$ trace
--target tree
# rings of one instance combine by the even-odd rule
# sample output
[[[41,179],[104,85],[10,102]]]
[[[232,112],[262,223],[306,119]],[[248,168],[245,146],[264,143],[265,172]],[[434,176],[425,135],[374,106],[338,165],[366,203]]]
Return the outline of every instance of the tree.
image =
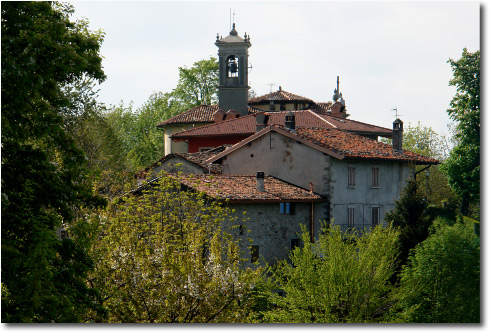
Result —
[[[436,159],[442,162],[448,157],[452,144],[452,140],[444,135],[439,134],[430,127],[423,126],[419,121],[415,127],[410,123],[405,127],[403,135],[403,148],[410,151],[420,154],[424,156]],[[416,177],[419,193],[427,199],[428,204],[434,204],[439,206],[446,202],[452,202],[456,201],[456,197],[448,184],[448,180],[446,176],[441,170],[440,165],[432,165],[424,172],[420,172]],[[416,172],[421,171],[427,167],[424,165],[417,165]],[[390,139],[381,139],[381,141],[390,144]]]
[[[102,82],[104,78],[99,51],[103,36],[100,32],[89,31],[85,21],[71,22],[68,17],[74,12],[72,6],[46,2],[4,2],[2,8],[2,103],[2,322],[78,322],[88,308],[99,310],[94,304],[97,291],[88,289],[84,282],[87,271],[91,268],[92,262],[86,254],[86,248],[69,239],[60,240],[56,232],[63,223],[72,223],[75,210],[81,206],[101,206],[105,201],[92,193],[83,153],[66,131],[65,119],[73,109],[66,87],[86,77]]]
[[[379,226],[360,236],[355,234],[344,234],[338,228],[324,229],[317,243],[311,243],[309,235],[303,230],[302,239],[304,246],[295,248],[290,255],[290,263],[283,261],[271,269],[273,279],[277,288],[285,292],[284,296],[273,294],[272,298],[276,308],[264,313],[265,321],[285,323],[357,323],[381,321],[389,306],[392,287],[389,280],[395,269],[395,260],[397,252],[397,232],[392,227],[384,228]]]
[[[418,245],[409,259],[409,264],[403,269],[399,291],[399,307],[402,311],[400,315],[404,321],[412,323],[480,323],[480,239],[474,234],[473,227],[459,222],[452,226],[444,225],[438,227],[435,233],[426,240]]]
[[[194,63],[191,68],[179,67],[179,79],[178,84],[172,93],[175,99],[181,103],[185,110],[200,105],[210,105],[217,102],[217,97],[219,77],[219,65],[215,57],[211,57],[210,59],[204,59]]]
[[[92,225],[100,225],[97,231],[92,233],[97,240],[93,249],[93,255],[96,259],[96,268],[89,281],[97,288],[103,290],[103,305],[109,309],[109,322],[156,322],[160,323],[179,322],[183,323],[194,322],[243,322],[253,303],[252,292],[261,275],[261,269],[243,268],[237,239],[232,238],[226,223],[237,226],[236,219],[231,210],[218,202],[209,200],[201,193],[182,190],[178,181],[163,175],[155,186],[127,196],[120,202],[115,202],[94,217]]]
[[[432,217],[426,214],[427,202],[418,190],[417,186],[417,182],[411,179],[408,182],[399,200],[395,202],[395,207],[385,215],[385,219],[391,226],[399,229],[399,268],[407,262],[410,250],[414,249],[417,244],[425,240],[429,235],[429,230],[432,223]]]
[[[455,133],[455,137],[458,141],[458,145],[452,150],[449,157],[443,165],[443,169],[448,177],[449,184],[462,201],[461,206],[461,212],[464,216],[469,214],[470,204],[478,206],[480,198],[480,50],[470,54],[465,48],[462,53],[462,57],[456,61],[451,59],[448,61],[452,67],[453,77],[448,84],[457,87],[457,92],[450,104],[451,108],[447,110],[450,117],[456,124]]]

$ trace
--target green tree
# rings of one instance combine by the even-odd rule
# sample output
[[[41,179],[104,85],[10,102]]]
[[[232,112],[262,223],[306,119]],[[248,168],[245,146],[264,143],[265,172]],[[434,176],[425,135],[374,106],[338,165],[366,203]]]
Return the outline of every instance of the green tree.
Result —
[[[95,291],[87,288],[84,279],[92,264],[83,246],[69,239],[59,240],[56,231],[63,223],[72,223],[76,207],[102,205],[105,201],[93,195],[88,178],[84,155],[66,130],[66,118],[72,115],[71,100],[66,87],[80,81],[84,77],[102,81],[106,78],[101,67],[100,47],[103,37],[101,33],[89,31],[85,21],[72,22],[68,19],[73,12],[72,6],[46,2],[4,2],[1,7],[2,15],[2,113],[2,322],[75,322],[80,320],[87,308],[100,310],[94,307]]]
[[[399,200],[395,202],[395,207],[385,215],[385,220],[392,226],[399,229],[399,267],[406,264],[410,250],[415,248],[417,244],[425,240],[429,235],[429,230],[432,224],[432,217],[426,213],[427,203],[425,199],[418,189],[417,182],[413,180],[409,180]]]
[[[427,157],[433,158],[439,160],[441,164],[448,157],[452,144],[452,139],[444,135],[439,134],[430,127],[423,126],[420,121],[415,127],[410,123],[404,128],[403,139],[403,148],[410,151],[418,153]],[[432,165],[424,172],[419,172],[416,177],[419,193],[426,198],[429,204],[434,204],[440,206],[446,201],[451,202],[457,201],[456,197],[448,184],[447,176],[441,170],[441,165]],[[421,171],[427,167],[424,165],[417,165],[416,172]],[[383,142],[391,144],[389,139],[382,139]]]
[[[243,322],[254,303],[252,292],[261,277],[261,269],[244,268],[240,253],[238,240],[232,238],[226,225],[236,225],[232,211],[216,201],[209,200],[201,193],[182,190],[180,183],[171,177],[163,176],[155,186],[125,197],[122,202],[114,203],[94,218],[92,225],[100,225],[98,231],[93,233],[97,240],[92,252],[96,260],[96,269],[89,281],[96,287],[103,290],[103,305],[109,309],[109,322],[188,322]],[[94,315],[93,320],[100,320]]]
[[[174,98],[181,103],[185,110],[200,105],[210,105],[217,102],[217,97],[219,77],[219,65],[215,57],[211,57],[210,59],[205,59],[195,62],[191,68],[179,67],[179,79],[178,84],[172,93]]]
[[[480,240],[473,230],[473,225],[458,223],[452,226],[442,225],[437,228],[435,233],[426,240],[418,245],[409,259],[409,264],[403,269],[399,294],[399,307],[401,311],[400,317],[403,321],[421,323],[480,323]]]
[[[456,61],[451,59],[448,61],[452,67],[453,77],[448,84],[457,88],[457,92],[450,104],[451,108],[447,110],[450,117],[456,125],[455,134],[458,144],[451,152],[449,157],[443,165],[443,169],[448,177],[449,184],[457,195],[461,198],[461,213],[464,215],[469,215],[470,204],[479,207],[480,197],[480,50],[470,54],[465,48],[462,53],[462,57]]]
[[[395,269],[395,260],[397,252],[397,232],[392,227],[384,228],[379,226],[360,236],[355,234],[344,234],[338,228],[324,229],[317,243],[311,243],[309,235],[303,229],[302,240],[304,244],[303,248],[296,247],[290,254],[290,262],[283,261],[271,269],[276,288],[286,292],[284,296],[272,294],[272,302],[276,308],[264,313],[264,320],[268,322],[295,323],[360,323],[381,321],[390,304],[392,287],[389,280]]]

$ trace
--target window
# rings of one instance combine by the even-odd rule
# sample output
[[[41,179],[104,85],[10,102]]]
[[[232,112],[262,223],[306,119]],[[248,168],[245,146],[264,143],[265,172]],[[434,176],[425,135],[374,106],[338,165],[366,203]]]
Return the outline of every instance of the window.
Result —
[[[355,186],[355,178],[356,168],[353,166],[348,166],[348,186],[351,187]]]
[[[291,250],[294,250],[294,248],[299,247],[300,243],[300,240],[298,239],[291,239]]]
[[[291,215],[295,214],[295,207],[294,203],[287,202],[283,202],[281,203],[280,204],[280,214],[284,215]]]
[[[286,105],[284,104],[280,104],[280,110],[282,111],[286,110]]]
[[[377,188],[379,187],[379,167],[372,167],[372,187]]]
[[[380,220],[379,217],[379,207],[372,207],[371,212],[371,222],[372,226],[374,226],[378,225]]]
[[[355,224],[355,208],[348,208],[348,218],[347,222],[348,224],[348,228],[354,228]]]
[[[239,233],[239,235],[243,235],[244,230],[243,225],[239,225],[238,235]]]
[[[259,246],[257,245],[252,245],[251,248],[251,262],[257,262],[259,258]]]

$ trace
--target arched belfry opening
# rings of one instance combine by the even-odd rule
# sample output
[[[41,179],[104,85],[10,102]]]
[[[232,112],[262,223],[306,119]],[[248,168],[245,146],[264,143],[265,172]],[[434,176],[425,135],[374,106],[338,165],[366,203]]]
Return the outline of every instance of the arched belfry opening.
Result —
[[[229,78],[233,77],[238,78],[239,74],[238,70],[239,68],[239,58],[234,55],[230,55],[227,59],[227,77]]]
[[[231,109],[237,110],[242,115],[248,115],[248,92],[249,88],[248,81],[248,49],[251,45],[249,35],[244,34],[244,38],[239,36],[234,23],[232,29],[227,37],[222,37],[218,33],[215,44],[218,48],[219,68],[219,108],[226,112]]]

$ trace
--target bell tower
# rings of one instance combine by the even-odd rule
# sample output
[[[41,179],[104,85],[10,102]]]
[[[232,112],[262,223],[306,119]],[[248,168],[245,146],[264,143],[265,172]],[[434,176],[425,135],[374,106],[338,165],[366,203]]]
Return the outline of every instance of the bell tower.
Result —
[[[248,49],[251,45],[250,41],[250,37],[245,34],[243,38],[239,36],[235,28],[234,22],[232,28],[228,37],[223,38],[218,34],[215,44],[218,48],[219,68],[219,108],[226,112],[233,109],[239,112],[241,116],[248,114],[248,91],[250,87],[248,85]]]

